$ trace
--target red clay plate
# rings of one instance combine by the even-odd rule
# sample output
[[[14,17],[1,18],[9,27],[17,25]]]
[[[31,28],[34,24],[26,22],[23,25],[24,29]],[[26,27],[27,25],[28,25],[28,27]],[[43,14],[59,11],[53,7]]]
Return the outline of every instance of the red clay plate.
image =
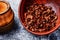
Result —
[[[54,1],[50,0],[46,1],[48,0],[22,0],[20,5],[19,6],[19,10],[18,8],[19,12],[19,17],[22,24],[25,29],[31,33],[35,34],[36,35],[46,35],[51,33],[57,29],[58,27],[59,29],[60,23],[60,11],[59,13],[60,9],[60,5],[59,7],[60,1],[59,0],[55,1],[57,0]],[[39,32],[33,32],[26,28],[25,24],[24,23],[24,13],[26,9],[26,7],[32,4],[34,2],[35,2],[39,4],[45,4],[47,6],[51,6],[52,8],[56,13],[56,14],[58,17],[56,24],[57,25],[50,30],[51,31]]]

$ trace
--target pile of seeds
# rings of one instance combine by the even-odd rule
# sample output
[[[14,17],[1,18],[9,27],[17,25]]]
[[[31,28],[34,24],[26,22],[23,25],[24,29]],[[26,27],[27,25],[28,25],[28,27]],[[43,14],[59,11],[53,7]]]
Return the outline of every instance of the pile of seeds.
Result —
[[[30,31],[37,32],[49,31],[51,28],[56,26],[56,22],[57,18],[58,18],[56,14],[52,9],[53,8],[49,6],[45,6],[44,4],[34,4],[30,6],[29,6],[26,11],[28,12],[25,12],[24,16],[25,20],[25,22],[27,26],[26,28],[30,30]]]

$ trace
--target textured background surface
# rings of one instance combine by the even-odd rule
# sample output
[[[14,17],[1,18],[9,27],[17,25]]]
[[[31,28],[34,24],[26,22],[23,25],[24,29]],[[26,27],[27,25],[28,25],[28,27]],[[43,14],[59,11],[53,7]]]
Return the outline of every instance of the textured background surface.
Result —
[[[49,35],[43,36],[37,36],[30,33],[24,29],[19,20],[18,15],[18,10],[19,2],[20,4],[21,0],[7,0],[10,4],[14,12],[15,16],[15,21],[16,25],[15,26],[16,28],[7,34],[1,35],[0,36],[0,40],[60,40],[60,34],[59,36],[60,32],[60,29],[56,30],[56,31]]]

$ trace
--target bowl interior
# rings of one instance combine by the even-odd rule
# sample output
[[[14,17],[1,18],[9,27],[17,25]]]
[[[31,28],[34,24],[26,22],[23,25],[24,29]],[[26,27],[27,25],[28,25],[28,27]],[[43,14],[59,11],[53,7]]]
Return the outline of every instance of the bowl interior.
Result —
[[[27,7],[33,4],[33,2],[35,2],[39,4],[45,4],[47,6],[51,6],[52,8],[55,12],[58,17],[56,24],[55,28],[54,26],[50,31],[41,32],[37,32],[37,33],[31,31],[27,29],[25,30],[27,30],[32,33],[35,34],[39,35],[43,35],[48,34],[54,31],[59,27],[60,23],[60,14],[59,10],[60,12],[60,7],[56,2],[52,1],[48,1],[44,0],[45,1],[41,0],[43,1],[37,0],[29,0],[31,1],[27,0],[22,0],[21,4],[19,8],[19,17],[22,24],[25,28],[26,28],[25,24],[24,23],[24,14],[26,11],[26,7]]]

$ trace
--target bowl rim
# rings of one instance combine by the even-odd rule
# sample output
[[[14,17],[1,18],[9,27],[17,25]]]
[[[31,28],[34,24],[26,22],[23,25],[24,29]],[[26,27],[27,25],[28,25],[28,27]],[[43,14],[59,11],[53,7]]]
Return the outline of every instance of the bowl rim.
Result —
[[[19,19],[22,26],[29,32],[36,35],[46,35],[50,34],[59,28],[60,24],[55,27],[51,30],[47,32],[43,33],[39,33],[33,32],[27,29],[21,19],[20,12],[21,14],[21,8],[22,8],[25,1],[26,0],[22,0],[20,5],[20,3],[19,2],[18,13]]]

